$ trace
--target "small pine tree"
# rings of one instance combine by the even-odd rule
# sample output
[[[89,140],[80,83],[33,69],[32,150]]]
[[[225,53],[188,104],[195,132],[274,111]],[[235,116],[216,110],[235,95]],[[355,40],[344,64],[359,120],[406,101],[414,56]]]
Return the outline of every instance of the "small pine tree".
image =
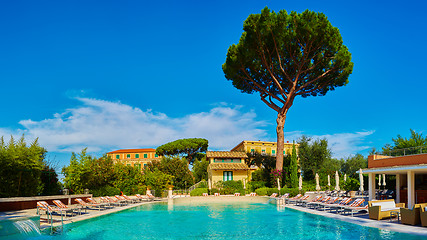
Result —
[[[297,164],[297,155],[295,145],[294,143],[293,147],[292,152],[289,169],[290,181],[290,186],[291,188],[295,188],[298,187],[298,181]]]

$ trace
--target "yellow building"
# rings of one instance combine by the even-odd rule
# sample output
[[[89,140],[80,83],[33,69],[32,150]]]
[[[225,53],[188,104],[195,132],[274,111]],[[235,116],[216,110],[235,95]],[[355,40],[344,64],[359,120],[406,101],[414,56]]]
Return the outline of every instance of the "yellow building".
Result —
[[[242,141],[242,142],[232,149],[231,151],[237,151],[249,153],[253,153],[255,152],[260,153],[263,155],[268,155],[275,156],[277,152],[277,143],[275,142],[259,141]],[[284,155],[291,155],[292,153],[293,143],[289,143],[289,141],[285,143],[284,144]],[[297,152],[298,150],[298,144],[295,144],[296,148]]]
[[[207,151],[206,156],[209,162],[208,171],[208,182],[209,188],[215,187],[215,183],[219,181],[223,181],[234,180],[236,181],[241,180],[242,182],[250,180],[250,177],[253,170],[246,165],[245,161],[248,157],[245,152],[213,151]]]
[[[257,141],[243,141],[230,151],[207,151],[206,156],[209,162],[208,171],[208,182],[209,188],[215,187],[215,182],[221,181],[236,180],[234,181],[242,180],[242,182],[247,182],[251,180],[251,173],[259,168],[255,166],[248,167],[245,161],[248,157],[248,154],[256,152],[265,155],[275,156],[277,152],[277,142]],[[293,144],[288,142],[284,144],[284,155],[292,154]],[[299,144],[295,144],[297,148]]]
[[[146,164],[154,160],[160,160],[161,158],[156,154],[156,150],[151,148],[147,148],[145,149],[122,149],[110,152],[107,153],[107,156],[111,157],[114,163],[120,162],[126,165],[138,168],[138,169],[142,170],[142,168],[145,168]]]

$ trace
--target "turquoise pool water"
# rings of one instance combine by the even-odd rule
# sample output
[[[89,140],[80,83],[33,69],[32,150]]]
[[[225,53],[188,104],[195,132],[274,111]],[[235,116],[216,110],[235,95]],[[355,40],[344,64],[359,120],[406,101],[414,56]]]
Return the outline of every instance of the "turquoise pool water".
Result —
[[[247,203],[226,205],[220,204],[209,204],[197,206],[174,205],[173,207],[163,203],[145,205],[117,213],[81,222],[66,225],[62,234],[58,234],[53,236],[45,235],[21,238],[26,239],[76,240],[85,239],[96,240],[101,239],[105,240],[156,239],[242,239],[246,240],[257,239],[352,239],[364,239],[368,240],[375,239],[403,239],[407,240],[418,239],[426,239],[422,237],[370,228],[335,220],[290,209],[279,208],[275,205],[269,204],[251,204]]]

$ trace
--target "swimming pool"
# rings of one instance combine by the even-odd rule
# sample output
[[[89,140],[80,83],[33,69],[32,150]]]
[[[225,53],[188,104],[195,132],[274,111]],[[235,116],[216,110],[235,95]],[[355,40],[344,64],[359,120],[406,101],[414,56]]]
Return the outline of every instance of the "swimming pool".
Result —
[[[23,238],[27,239],[55,239],[73,240],[88,239],[94,240],[101,239],[112,240],[127,239],[243,239],[247,240],[256,239],[367,239],[403,239],[407,240],[418,239],[423,239],[423,237],[365,227],[285,208],[280,208],[272,204],[255,204],[251,203],[225,204],[214,203],[197,205],[176,205],[172,206],[165,203],[159,203],[139,206],[125,211],[100,217],[93,219],[66,225],[62,234],[58,234],[53,236],[45,235]]]

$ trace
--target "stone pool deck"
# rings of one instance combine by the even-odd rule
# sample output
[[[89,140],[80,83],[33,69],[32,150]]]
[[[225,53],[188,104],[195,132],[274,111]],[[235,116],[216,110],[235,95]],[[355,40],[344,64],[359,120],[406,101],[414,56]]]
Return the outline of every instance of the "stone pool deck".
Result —
[[[303,207],[291,205],[287,204],[289,205],[284,205],[285,207],[313,214],[324,216],[330,218],[339,220],[351,223],[369,227],[378,228],[383,230],[387,230],[392,231],[417,235],[423,236],[427,236],[427,228],[419,226],[414,226],[402,224],[395,219],[391,221],[388,219],[384,219],[379,221],[370,219],[369,220],[368,213],[364,213],[354,214],[354,216],[348,215],[344,215],[332,213],[310,209]]]

